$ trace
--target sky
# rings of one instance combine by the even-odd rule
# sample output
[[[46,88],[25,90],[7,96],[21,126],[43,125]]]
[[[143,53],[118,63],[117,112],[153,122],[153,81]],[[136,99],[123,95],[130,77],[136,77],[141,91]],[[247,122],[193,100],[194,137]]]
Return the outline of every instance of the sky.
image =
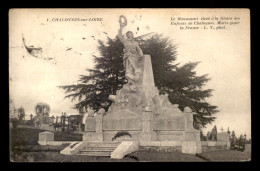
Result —
[[[156,11],[146,9],[58,9],[46,10],[34,9],[28,10],[24,9],[18,10],[10,10],[9,15],[9,75],[10,97],[14,102],[16,108],[23,106],[28,118],[30,114],[35,114],[34,109],[35,105],[39,102],[45,102],[49,104],[51,108],[51,115],[60,115],[62,111],[71,114],[78,114],[77,110],[73,109],[73,103],[68,99],[64,99],[65,94],[63,90],[57,87],[63,85],[70,85],[76,83],[80,75],[88,74],[86,70],[94,67],[92,55],[98,55],[97,46],[97,39],[105,41],[107,36],[115,39],[119,26],[118,19],[121,14],[127,16],[128,24],[122,33],[130,30],[134,32],[134,36],[138,36],[152,32],[161,33],[171,38],[177,47],[177,58],[176,63],[184,64],[188,62],[201,61],[195,70],[198,76],[206,74],[212,79],[204,86],[205,89],[209,88],[214,90],[211,97],[206,99],[210,104],[218,106],[219,112],[214,116],[218,118],[203,130],[204,134],[209,131],[216,125],[218,129],[223,128],[225,132],[228,127],[238,135],[246,133],[247,137],[251,137],[250,64],[250,34],[249,11],[236,9],[231,10],[223,9],[216,10],[200,9],[193,10],[189,9],[159,9]],[[240,23],[235,26],[229,26],[224,30],[180,30],[178,26],[170,25],[172,17],[215,17],[240,17]],[[23,44],[22,37],[24,37],[27,46],[42,47],[42,58],[35,58],[27,52]],[[92,18],[102,18],[102,21],[57,21],[57,19],[72,18],[87,19]],[[55,58],[56,64],[43,59],[46,58]]]

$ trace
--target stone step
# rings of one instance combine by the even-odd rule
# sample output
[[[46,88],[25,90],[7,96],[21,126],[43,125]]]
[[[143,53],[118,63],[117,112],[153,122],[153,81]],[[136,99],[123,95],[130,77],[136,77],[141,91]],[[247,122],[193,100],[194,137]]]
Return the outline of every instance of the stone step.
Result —
[[[86,143],[91,144],[120,144],[120,142],[114,141],[105,141],[101,142],[97,141],[90,141]]]
[[[113,151],[117,148],[115,147],[85,147],[84,150],[108,150]]]
[[[95,148],[97,149],[90,149],[86,148],[80,151],[83,152],[103,152],[101,151],[108,152],[112,152],[115,150],[113,149],[101,149]]]
[[[113,151],[120,145],[120,142],[88,142],[85,144],[85,148],[78,153],[78,155],[97,156],[110,156]]]
[[[87,145],[84,147],[97,148],[117,148],[119,145],[112,146],[110,145]]]
[[[97,142],[88,142],[87,144],[86,142],[86,147],[109,147],[113,148],[111,147],[115,148],[119,146],[121,144],[117,142],[118,143],[113,143],[99,142],[95,143]]]
[[[106,152],[102,151],[98,152],[97,151],[93,152],[86,152],[82,151],[77,155],[81,155],[94,156],[111,156],[111,152]]]

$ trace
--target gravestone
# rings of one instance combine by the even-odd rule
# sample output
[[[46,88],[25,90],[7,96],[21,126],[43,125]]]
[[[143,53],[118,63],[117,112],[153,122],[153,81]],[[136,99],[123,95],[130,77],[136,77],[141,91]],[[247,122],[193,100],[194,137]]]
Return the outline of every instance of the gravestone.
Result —
[[[46,131],[45,132],[39,133],[39,139],[38,143],[42,145],[46,145],[48,141],[54,141],[54,134],[50,132]]]
[[[224,132],[220,132],[222,133],[217,133],[217,141],[229,141],[229,134]]]
[[[222,133],[217,133],[217,142],[225,142],[225,144],[228,150],[229,149],[230,149],[231,142],[229,140],[229,133],[225,132],[220,132]]]

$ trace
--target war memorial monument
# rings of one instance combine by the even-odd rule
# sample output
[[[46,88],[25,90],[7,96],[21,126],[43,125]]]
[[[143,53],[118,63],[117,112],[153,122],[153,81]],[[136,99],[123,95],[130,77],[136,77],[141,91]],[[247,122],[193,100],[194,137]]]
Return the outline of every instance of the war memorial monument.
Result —
[[[124,65],[126,70],[125,75],[128,81],[128,83],[123,86],[123,88],[117,91],[116,95],[110,95],[109,99],[113,102],[106,113],[104,109],[100,109],[95,116],[86,117],[86,124],[85,133],[83,136],[84,146],[96,144],[101,145],[114,143],[118,150],[114,150],[116,158],[116,152],[121,150],[126,151],[121,153],[128,153],[138,149],[139,146],[156,146],[175,147],[185,153],[193,154],[201,152],[200,136],[200,132],[193,127],[193,114],[190,108],[186,107],[183,112],[178,108],[178,104],[171,104],[168,99],[168,95],[159,95],[159,92],[154,83],[153,71],[150,54],[144,54],[138,44],[133,38],[133,34],[130,30],[126,34],[127,39],[123,37],[122,30],[128,22],[124,16],[120,16],[120,28],[118,32],[118,36],[120,40],[124,45]],[[112,141],[113,137],[118,133],[123,131],[128,132],[131,136],[125,136]],[[123,17],[125,21],[121,21]],[[113,152],[111,156],[113,157]]]

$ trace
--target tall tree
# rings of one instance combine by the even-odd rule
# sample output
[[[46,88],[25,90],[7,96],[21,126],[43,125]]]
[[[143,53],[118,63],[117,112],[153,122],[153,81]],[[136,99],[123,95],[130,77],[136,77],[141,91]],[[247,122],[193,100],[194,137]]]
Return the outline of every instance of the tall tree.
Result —
[[[157,34],[150,34],[136,39],[139,43],[144,53],[151,55],[152,64],[155,84],[159,90],[160,94],[169,94],[169,101],[173,104],[179,104],[179,107],[182,111],[187,105],[198,115],[194,115],[195,128],[199,128],[199,122],[204,128],[207,123],[211,123],[216,118],[211,115],[218,112],[217,107],[206,102],[206,98],[210,97],[213,90],[209,89],[203,90],[205,83],[210,80],[207,74],[201,76],[197,76],[194,70],[199,63],[200,62],[191,62],[180,66],[176,62],[177,54],[176,47],[170,38]],[[64,98],[71,98],[71,101],[78,100],[78,103],[76,103],[75,108],[81,111],[89,107],[95,110],[102,108],[108,109],[111,104],[111,101],[107,99],[110,94],[115,94],[127,81],[125,77],[125,71],[123,65],[123,46],[118,38],[113,39],[109,38],[107,42],[103,42],[99,40],[99,44],[98,49],[100,53],[100,57],[94,56],[94,60],[95,64],[94,69],[88,69],[89,75],[80,75],[79,84],[75,85],[59,86],[63,88],[67,94]]]
[[[106,44],[99,40],[98,42],[99,44],[98,49],[101,55],[98,57],[93,55],[95,64],[94,69],[88,69],[89,75],[80,75],[79,84],[75,85],[59,86],[66,90],[66,93],[72,93],[64,97],[69,98],[73,101],[77,99],[79,102],[74,107],[79,110],[80,114],[84,109],[85,111],[89,107],[96,111],[101,108],[108,109],[112,102],[107,98],[111,94],[115,94],[117,90],[122,88],[122,87],[127,81],[125,77],[125,73],[123,63],[123,46],[119,40],[120,39],[111,40],[113,39],[109,38]]]

